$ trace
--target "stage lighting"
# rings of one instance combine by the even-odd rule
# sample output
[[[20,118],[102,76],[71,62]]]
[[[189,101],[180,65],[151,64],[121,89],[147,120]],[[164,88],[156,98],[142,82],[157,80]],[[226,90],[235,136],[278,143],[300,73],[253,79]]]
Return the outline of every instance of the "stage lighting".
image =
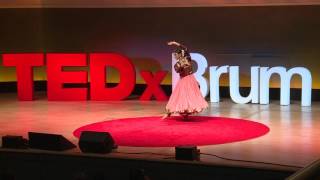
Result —
[[[29,144],[30,148],[48,150],[61,151],[71,149],[76,147],[73,143],[66,139],[64,136],[56,134],[50,134],[42,133],[30,132],[28,133],[29,137]]]
[[[175,147],[175,159],[178,160],[199,160],[200,158],[200,150],[195,146],[179,146]]]
[[[28,140],[23,138],[22,136],[15,136],[7,135],[2,137],[2,148],[6,148],[21,149],[26,149],[28,146]]]
[[[110,153],[112,150],[113,149],[117,148],[117,144],[116,146],[115,143],[111,135],[107,132],[101,132],[87,131],[83,131],[81,134],[79,141],[79,146],[82,152],[87,153],[99,153],[101,154],[106,153]]]

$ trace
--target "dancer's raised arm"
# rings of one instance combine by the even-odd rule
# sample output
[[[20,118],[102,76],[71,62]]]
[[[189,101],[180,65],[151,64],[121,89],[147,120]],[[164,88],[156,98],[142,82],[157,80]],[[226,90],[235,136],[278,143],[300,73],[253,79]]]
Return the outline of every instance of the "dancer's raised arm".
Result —
[[[177,46],[186,51],[187,49],[187,47],[182,44],[175,41],[169,41],[167,44],[171,46],[172,45],[173,45]]]
[[[175,41],[170,41],[166,44],[171,45],[173,45],[180,46],[181,44]]]

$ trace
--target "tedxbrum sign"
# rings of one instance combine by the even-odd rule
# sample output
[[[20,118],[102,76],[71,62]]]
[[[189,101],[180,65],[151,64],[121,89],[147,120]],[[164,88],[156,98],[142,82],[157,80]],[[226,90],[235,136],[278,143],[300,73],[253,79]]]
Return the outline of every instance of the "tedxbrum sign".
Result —
[[[42,66],[47,65],[47,92],[48,100],[60,101],[77,100],[87,100],[88,98],[92,100],[122,100],[129,96],[133,91],[136,81],[136,74],[135,67],[128,58],[119,54],[111,53],[92,53],[88,55],[83,53],[72,54],[58,53],[28,53],[24,54],[2,54],[3,66],[16,68],[18,95],[18,100],[33,100],[33,67]],[[312,77],[310,71],[303,67],[296,67],[289,69],[282,67],[265,67],[255,66],[251,67],[251,89],[250,94],[246,97],[241,96],[239,90],[239,66],[209,66],[209,81],[203,76],[208,68],[207,60],[203,55],[196,53],[191,53],[191,57],[197,64],[197,70],[194,74],[200,86],[203,96],[207,96],[210,88],[210,102],[219,102],[219,79],[222,74],[229,73],[230,85],[230,95],[232,100],[236,103],[252,103],[269,104],[269,85],[270,77],[274,74],[280,75],[280,105],[290,105],[290,81],[293,75],[299,75],[302,80],[302,87],[301,106],[311,106]],[[139,100],[150,100],[153,95],[158,100],[168,100],[167,96],[161,88],[160,84],[168,72],[160,70],[154,74],[149,71],[139,71],[140,75],[145,81],[147,86]],[[119,73],[120,81],[115,87],[109,87],[106,83],[106,67],[116,68]],[[63,67],[85,67],[89,66],[91,72],[83,71],[65,71]],[[88,75],[90,75],[90,87],[64,87],[65,84],[84,84],[88,83]],[[172,69],[172,88],[174,88],[180,76]],[[173,65],[176,61],[172,56]]]

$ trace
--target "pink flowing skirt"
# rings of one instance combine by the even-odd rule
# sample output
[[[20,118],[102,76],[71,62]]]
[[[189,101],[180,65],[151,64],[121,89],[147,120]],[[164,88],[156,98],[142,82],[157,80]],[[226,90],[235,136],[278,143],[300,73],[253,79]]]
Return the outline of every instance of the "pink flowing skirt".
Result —
[[[198,84],[193,74],[181,78],[180,80],[179,80],[170,97],[168,103],[166,107],[167,112],[172,113],[197,113],[208,107],[208,104],[201,94]]]

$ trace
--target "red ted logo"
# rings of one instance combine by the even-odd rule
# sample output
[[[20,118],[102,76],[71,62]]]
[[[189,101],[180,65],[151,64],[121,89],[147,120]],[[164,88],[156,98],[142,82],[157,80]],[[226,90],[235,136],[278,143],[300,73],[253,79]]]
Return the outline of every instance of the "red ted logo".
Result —
[[[86,100],[88,99],[100,101],[109,100],[122,100],[129,96],[132,92],[136,83],[136,75],[135,68],[131,61],[127,57],[113,53],[93,53],[89,54],[90,82],[90,89],[82,87],[80,88],[66,88],[62,85],[69,83],[81,83],[85,84],[88,83],[88,71],[63,71],[63,67],[79,67],[88,66],[87,61],[87,54],[81,53],[74,54],[52,53],[45,54],[41,53],[29,53],[27,54],[3,54],[3,66],[16,66],[18,95],[18,99],[24,101],[29,100],[33,100],[33,95],[34,91],[33,86],[33,67],[45,65],[45,60],[46,58],[47,74],[47,90],[48,100],[57,101]],[[167,71],[157,71],[154,75],[149,71],[141,71],[140,73],[143,79],[145,80],[147,87],[141,96],[139,100],[150,100],[153,95],[158,100],[167,100],[168,98],[160,86],[160,84],[166,75]],[[120,81],[116,87],[108,87],[106,83],[106,67],[111,67],[116,69],[119,71]]]

